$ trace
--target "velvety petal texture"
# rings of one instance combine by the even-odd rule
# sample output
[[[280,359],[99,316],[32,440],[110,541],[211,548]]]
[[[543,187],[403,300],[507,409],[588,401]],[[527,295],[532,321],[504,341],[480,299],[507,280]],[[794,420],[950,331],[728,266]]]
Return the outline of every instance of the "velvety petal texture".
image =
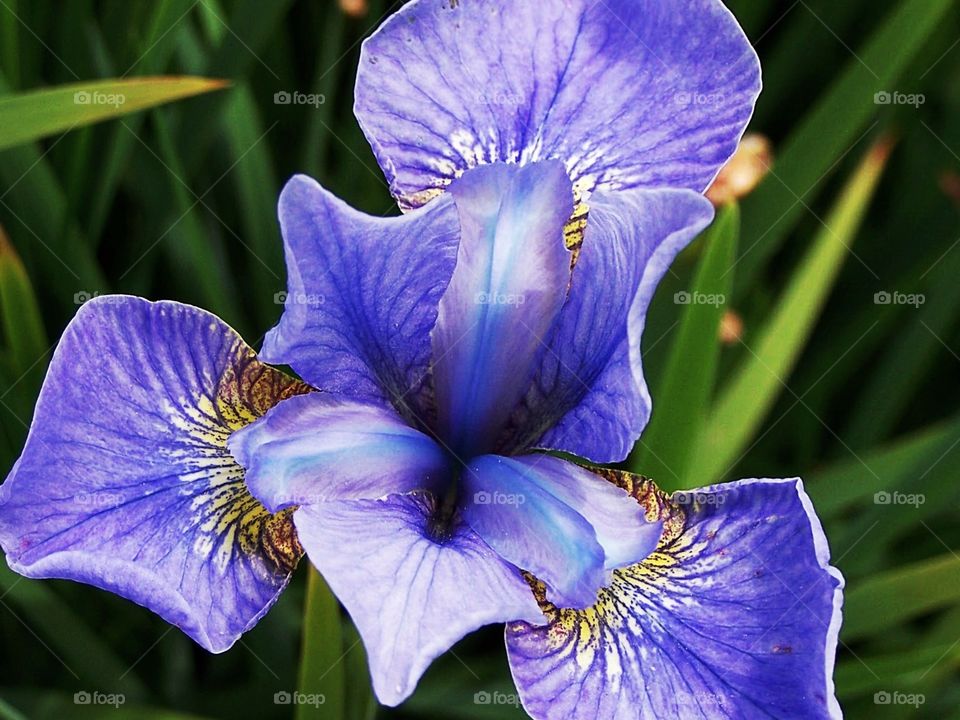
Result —
[[[392,409],[337,400],[317,392],[291,399],[275,407],[263,418],[232,435],[227,445],[246,471],[246,482],[250,492],[272,512],[288,507],[340,500],[375,499],[391,494],[443,488],[451,483],[448,456],[432,439],[406,424]]]
[[[507,638],[511,668],[526,710],[537,720],[658,720],[662,718],[841,718],[831,679],[839,630],[843,579],[829,564],[827,541],[799,480],[748,480],[667,497],[648,481],[610,471],[606,474],[645,504],[649,516],[661,519],[665,529],[657,550],[641,563],[618,572],[595,606],[585,611],[560,610],[545,601],[541,584],[539,592],[550,621],[539,627],[523,622],[508,625]]]
[[[360,402],[391,403],[400,408],[415,404],[427,378],[430,354],[430,333],[436,320],[438,303],[453,273],[459,239],[459,220],[451,197],[444,198],[420,212],[401,217],[375,218],[354,210],[306,176],[293,177],[280,197],[279,211],[287,261],[288,291],[280,324],[266,336],[261,356],[267,362],[290,365],[301,377],[315,387],[335,395]]]
[[[261,416],[280,400],[308,392],[310,388],[257,361],[254,352],[226,325],[209,313],[174,302],[153,303],[127,296],[104,296],[84,304],[66,331],[53,357],[22,457],[7,480],[0,510],[0,541],[11,569],[29,577],[69,579],[92,584],[130,599],[159,614],[213,653],[226,650],[266,612],[286,583],[301,554],[289,513],[271,514],[245,490],[242,469],[226,449],[229,435]]]
[[[395,706],[407,698],[430,663],[468,633],[484,625],[520,618],[535,622],[544,617],[519,570],[505,562],[456,517],[442,535],[437,535],[432,523],[438,508],[430,494],[414,494],[377,500],[333,503],[300,508],[295,514],[295,523],[308,556],[349,612],[365,643],[375,692],[382,704]]]
[[[565,451],[601,464],[622,461],[629,453],[651,415],[651,402],[642,370],[641,340],[648,308],[658,285],[678,253],[713,220],[713,207],[702,196],[687,190],[635,190],[615,193],[595,193],[590,200],[585,236],[573,274],[568,296],[525,401],[514,414],[504,450],[522,451],[533,447]]]
[[[545,348],[545,339],[564,302],[570,274],[570,254],[564,246],[564,227],[574,210],[571,184],[560,162],[547,162],[524,167],[497,164],[472,170],[450,188],[460,216],[461,234],[457,263],[452,280],[441,300],[437,324],[432,336],[434,381],[440,433],[453,452],[464,459],[491,450],[506,421],[527,388],[536,365]]]
[[[561,159],[580,191],[678,186],[702,193],[734,150],[750,118],[760,89],[760,69],[756,53],[722,0],[546,0],[537,3],[506,0],[413,0],[397,12],[364,44],[357,80],[355,112],[397,197],[405,207],[420,207],[466,170],[486,163]]]

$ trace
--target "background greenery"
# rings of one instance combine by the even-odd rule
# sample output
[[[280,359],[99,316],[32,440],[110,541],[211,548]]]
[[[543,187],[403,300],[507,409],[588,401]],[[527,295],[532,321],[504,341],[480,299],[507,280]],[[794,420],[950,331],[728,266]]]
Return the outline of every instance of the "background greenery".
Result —
[[[837,674],[839,696],[850,718],[960,718],[960,484],[960,6],[947,0],[728,0],[763,59],[765,88],[752,128],[774,140],[775,169],[741,207],[724,209],[714,227],[679,260],[658,295],[645,338],[647,368],[656,402],[655,418],[630,464],[672,489],[752,476],[803,476],[823,518],[835,561],[849,581]],[[0,221],[10,241],[0,241],[0,471],[6,473],[19,453],[52,347],[81,300],[96,293],[123,292],[195,303],[221,315],[255,345],[279,316],[284,277],[275,205],[281,185],[294,172],[307,172],[352,204],[374,214],[398,212],[350,110],[359,43],[397,3],[371,0],[365,15],[349,18],[333,0],[0,0],[0,164]],[[282,718],[292,708],[274,704],[274,692],[295,689],[307,568],[264,621],[227,654],[211,657],[153,615],[107,593],[72,583],[22,580],[0,564],[0,718],[125,717]],[[515,707],[476,705],[474,692],[512,691],[497,627],[469,636],[430,670],[414,698],[399,711],[377,710],[370,704],[362,649],[349,625],[327,647],[333,668],[321,683],[332,698],[316,717],[342,717],[522,718]],[[88,127],[89,116],[44,117],[24,91],[107,78],[136,78],[162,74],[228,79],[231,87]],[[79,690],[125,693],[120,710],[73,705]],[[274,104],[276,91],[324,94],[317,108]],[[877,91],[924,94],[922,106],[877,105]],[[744,322],[741,340],[718,341],[717,324],[730,311]],[[923,694],[922,707],[876,704],[877,692]],[[719,307],[677,304],[676,292],[724,294]],[[876,304],[879,292],[921,294],[923,305]],[[877,492],[923,496],[923,504],[878,504]],[[157,103],[170,88],[145,88],[145,105]],[[312,615],[322,626],[337,609],[328,605]]]

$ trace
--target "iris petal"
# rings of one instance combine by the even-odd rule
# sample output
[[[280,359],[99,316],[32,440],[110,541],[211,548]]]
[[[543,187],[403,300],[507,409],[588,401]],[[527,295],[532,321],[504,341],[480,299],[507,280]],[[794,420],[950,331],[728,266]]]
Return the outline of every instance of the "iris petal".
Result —
[[[373,499],[392,494],[442,488],[449,483],[448,459],[445,453],[432,439],[409,426],[392,409],[335,400],[318,392],[284,401],[262,418],[231,436],[228,446],[240,464],[246,468],[246,482],[252,494],[273,512],[288,507],[336,500]]]
[[[357,80],[356,113],[397,198],[406,207],[420,207],[466,170],[486,163],[561,160],[581,191],[680,186],[702,193],[734,150],[749,120],[760,89],[760,67],[754,50],[721,0],[547,0],[535,2],[508,0],[413,0],[396,13],[364,44]]]
[[[439,315],[432,339],[434,361],[433,368],[440,432],[453,451],[465,458],[490,450],[510,414],[527,389],[535,367],[546,346],[544,341],[563,303],[569,279],[570,256],[563,243],[563,229],[574,208],[571,184],[560,164],[551,162],[521,168],[501,164],[475,169],[450,188],[461,219],[461,237],[456,268],[448,288],[440,302]]]
[[[497,456],[484,456],[471,460],[463,482],[467,493],[462,503],[465,520],[501,557],[544,580],[558,603],[573,607],[585,607],[594,604],[598,591],[608,579],[605,553],[595,529],[587,519],[549,490],[550,474],[549,457],[529,458],[525,461]],[[624,506],[629,508],[626,497]]]
[[[584,241],[574,270],[569,293],[524,404],[515,412],[505,449],[514,452],[537,448],[565,451],[598,463],[620,462],[627,456],[650,417],[651,403],[643,375],[640,344],[648,307],[655,291],[674,258],[713,218],[713,209],[702,196],[687,190],[637,190],[614,193],[596,193],[591,197]]]
[[[439,300],[453,274],[459,237],[459,221],[451,198],[444,198],[423,211],[399,218],[372,217],[354,210],[305,176],[297,176],[288,183],[281,196],[279,209],[288,269],[288,291],[280,324],[267,335],[261,357],[268,362],[289,365],[311,385],[342,398],[367,403],[391,403],[412,417],[423,412],[422,396],[430,360],[430,332],[436,320]]]
[[[86,303],[67,329],[50,365],[24,452],[5,484],[0,513],[0,539],[10,568],[28,577],[72,579],[109,590],[143,605],[178,627],[211,652],[225,651],[267,611],[285,585],[301,554],[289,513],[271,514],[245,490],[242,471],[225,447],[230,434],[259,417],[281,399],[310,391],[308,387],[258,362],[252,350],[224,323],[206,312],[176,303],[153,303],[126,296],[105,296]]]
[[[431,524],[438,508],[429,494],[416,494],[371,501],[338,502],[306,507],[297,510],[293,519],[309,557],[349,612],[362,637],[367,651],[375,691],[382,704],[396,706],[409,696],[431,661],[468,633],[484,625],[522,618],[535,622],[543,616],[520,571],[505,562],[456,517],[441,537],[434,534]]]
[[[748,480],[667,497],[648,481],[616,473],[611,476],[644,502],[651,516],[660,516],[666,529],[656,552],[639,564],[614,573],[614,579],[595,606],[583,611],[563,610],[544,603],[550,622],[538,627],[522,622],[507,627],[509,661],[526,710],[537,720],[644,720],[668,717],[752,717],[841,718],[834,692],[832,674],[840,621],[843,579],[829,564],[829,550],[819,522],[799,480]]]

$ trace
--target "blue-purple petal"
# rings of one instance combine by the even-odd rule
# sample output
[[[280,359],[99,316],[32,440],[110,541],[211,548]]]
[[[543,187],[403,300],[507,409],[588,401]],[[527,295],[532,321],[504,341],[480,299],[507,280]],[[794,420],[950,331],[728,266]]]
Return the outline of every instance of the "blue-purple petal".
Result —
[[[374,499],[398,493],[445,488],[450,482],[448,456],[431,438],[408,425],[392,409],[333,399],[321,393],[313,393],[281,402],[262,418],[231,436],[227,446],[246,471],[246,483],[252,495],[274,512],[288,507],[340,500]]]
[[[5,484],[0,512],[0,539],[10,568],[28,577],[72,579],[112,591],[157,613],[210,651],[223,652],[263,616],[286,584],[301,553],[289,512],[271,514],[245,490],[242,470],[225,447],[230,434],[260,416],[280,400],[310,391],[308,387],[257,361],[253,350],[219,319],[203,311],[175,303],[153,303],[127,296],[106,296],[86,303],[67,329],[50,365],[24,452]]]
[[[482,626],[522,618],[534,622],[543,617],[527,582],[519,570],[505,562],[456,517],[440,533],[434,525],[439,510],[432,495],[415,494],[370,501],[349,501],[301,507],[293,517],[308,557],[349,612],[366,646],[374,688],[380,702],[393,707],[407,698],[430,663],[468,633]]]
[[[412,416],[422,412],[421,401],[430,363],[430,333],[436,320],[439,301],[453,273],[459,239],[459,220],[451,198],[445,198],[420,212],[401,217],[373,217],[354,210],[306,176],[295,176],[284,189],[279,207],[288,270],[288,291],[281,323],[266,336],[261,357],[267,362],[290,365],[301,377],[315,387],[348,400],[394,405]]]
[[[595,606],[584,611],[564,610],[542,603],[550,621],[539,628],[522,621],[507,627],[509,661],[525,708],[535,720],[652,720],[668,717],[726,718],[739,717],[841,718],[831,679],[840,623],[843,579],[829,564],[829,550],[819,522],[799,480],[748,480],[665,497],[649,481],[608,471],[608,475],[644,502],[650,515],[662,518],[665,530],[658,549],[644,562],[617,572]]]
[[[560,163],[552,162],[523,167],[500,164],[474,169],[450,188],[460,217],[461,237],[456,268],[440,304],[439,316],[432,336],[434,381],[440,433],[453,452],[464,458],[493,450],[509,416],[526,391],[545,347],[545,340],[563,304],[570,274],[570,254],[564,246],[564,226],[573,212],[573,196],[569,180]]]
[[[562,160],[580,191],[682,186],[702,193],[733,152],[751,116],[760,88],[760,70],[755,51],[721,0],[544,0],[535,3],[508,0],[413,0],[396,13],[364,44],[358,75],[355,111],[396,196],[404,207],[420,207],[466,170],[486,163]]]
[[[598,463],[620,462],[627,456],[650,417],[651,403],[643,373],[640,344],[648,307],[657,287],[675,257],[713,219],[713,209],[701,195],[685,190],[637,190],[617,193],[597,193],[591,198],[585,235],[573,274],[568,298],[562,310],[533,383],[522,406],[514,414],[508,450],[535,447],[572,453]]]
[[[598,590],[608,581],[604,549],[591,522],[548,490],[549,471],[538,469],[535,458],[523,463],[513,458],[488,455],[471,460],[463,478],[464,497],[461,504],[464,518],[477,534],[505,560],[535,575],[547,584],[550,595],[558,603],[573,607],[586,607],[595,603]]]

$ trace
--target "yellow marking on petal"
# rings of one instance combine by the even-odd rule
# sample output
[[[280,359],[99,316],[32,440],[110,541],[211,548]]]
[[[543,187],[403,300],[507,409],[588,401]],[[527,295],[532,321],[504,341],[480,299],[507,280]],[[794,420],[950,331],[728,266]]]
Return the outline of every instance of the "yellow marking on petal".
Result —
[[[190,504],[189,526],[200,531],[192,547],[195,553],[211,557],[215,568],[224,574],[238,554],[261,558],[272,573],[290,574],[303,554],[292,520],[292,509],[272,514],[249,493],[244,482],[244,472],[227,450],[227,441],[231,434],[261,417],[281,400],[311,391],[308,386],[258,361],[253,350],[237,339],[228,355],[225,370],[215,385],[217,389],[213,396],[178,399],[176,408],[167,408],[167,415],[174,426],[189,438],[189,450],[178,452],[181,460],[188,460],[192,469],[179,477],[187,493],[195,492]]]

